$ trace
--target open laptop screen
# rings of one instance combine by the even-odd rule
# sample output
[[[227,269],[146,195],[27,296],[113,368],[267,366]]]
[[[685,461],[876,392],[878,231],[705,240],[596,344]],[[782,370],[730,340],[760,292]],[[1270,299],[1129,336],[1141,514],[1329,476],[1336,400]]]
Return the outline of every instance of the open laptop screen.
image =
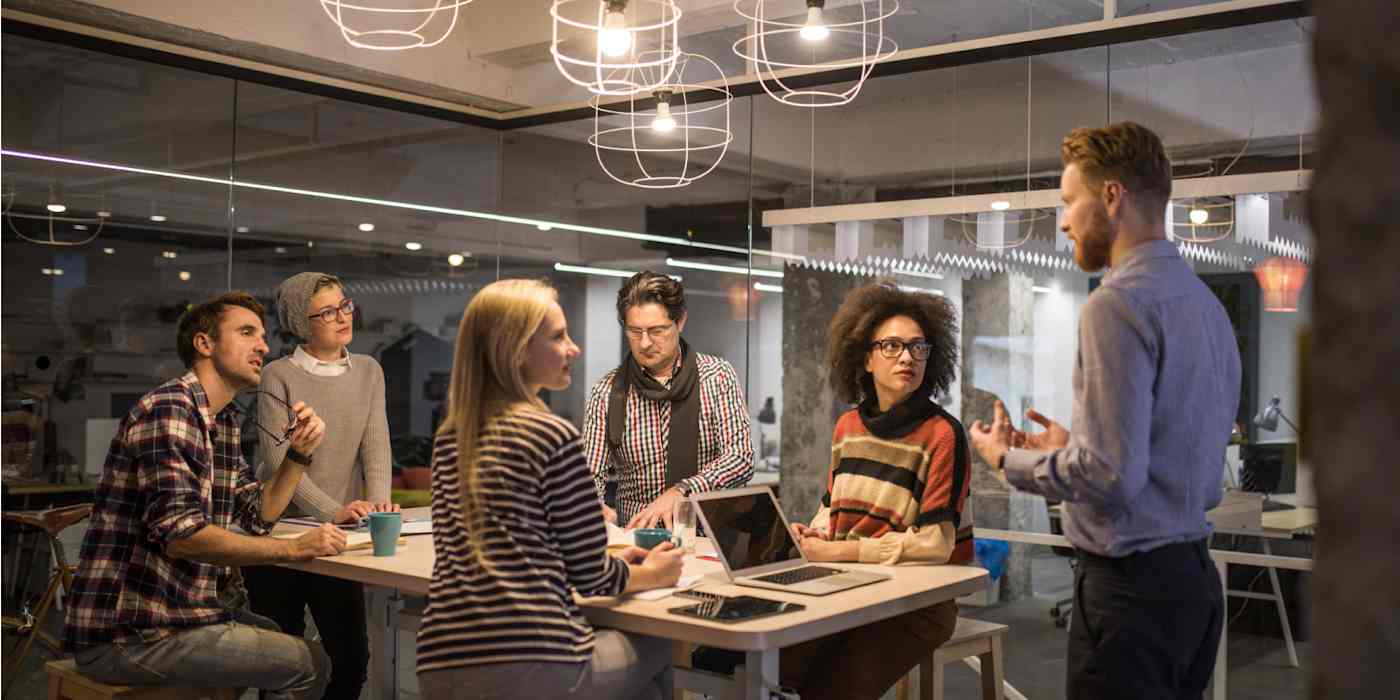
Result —
[[[801,553],[786,527],[770,491],[697,500],[697,505],[702,510],[713,542],[733,572],[786,561],[801,561]]]

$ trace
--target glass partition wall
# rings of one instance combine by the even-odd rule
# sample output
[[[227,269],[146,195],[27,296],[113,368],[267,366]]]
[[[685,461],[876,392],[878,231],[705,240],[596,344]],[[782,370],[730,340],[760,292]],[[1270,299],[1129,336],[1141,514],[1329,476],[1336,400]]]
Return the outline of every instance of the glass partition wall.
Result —
[[[592,118],[512,130],[494,130],[6,35],[3,73],[3,351],[7,474],[74,479],[97,473],[117,420],[144,391],[183,370],[174,350],[175,321],[187,305],[231,288],[250,290],[272,310],[278,283],[310,269],[338,275],[357,304],[352,351],[374,355],[384,368],[397,466],[416,466],[444,408],[452,345],[464,306],[483,285],[505,277],[547,278],[557,287],[581,356],[571,389],[546,397],[552,410],[580,424],[587,390],[627,352],[613,304],[623,278],[643,268],[676,275],[686,286],[690,317],[685,334],[693,348],[729,359],[745,386],[761,482],[779,484],[789,516],[807,519],[825,487],[833,420],[844,410],[826,386],[825,327],[846,293],[869,280],[891,278],[907,289],[943,296],[958,309],[962,359],[957,384],[939,402],[970,425],[999,397],[1019,417],[1032,407],[1069,425],[1078,313],[1097,280],[1073,267],[1071,245],[1058,230],[1059,140],[1072,127],[1133,118],[1160,132],[1176,165],[1177,196],[1168,212],[1169,230],[1188,261],[1220,297],[1235,325],[1246,370],[1239,421],[1249,444],[1295,442],[1286,421],[1267,431],[1252,419],[1275,395],[1290,418],[1297,408],[1296,337],[1307,320],[1307,284],[1277,305],[1268,260],[1309,261],[1310,237],[1301,206],[1314,108],[1306,63],[1308,22],[1274,23],[871,79],[853,104],[825,111],[784,106],[761,93],[729,103],[727,149],[715,169],[685,188],[644,189],[621,184],[599,165]],[[972,479],[978,526],[1046,532],[1050,513],[1042,500],[1012,494],[982,467]],[[1046,552],[1019,545],[1000,589],[1008,598],[1047,596]],[[273,311],[266,318],[274,357],[293,350]],[[25,440],[11,440],[11,423],[32,426]],[[1071,4],[1073,17],[1093,15],[1094,3]],[[1304,467],[1289,483],[1307,489]]]

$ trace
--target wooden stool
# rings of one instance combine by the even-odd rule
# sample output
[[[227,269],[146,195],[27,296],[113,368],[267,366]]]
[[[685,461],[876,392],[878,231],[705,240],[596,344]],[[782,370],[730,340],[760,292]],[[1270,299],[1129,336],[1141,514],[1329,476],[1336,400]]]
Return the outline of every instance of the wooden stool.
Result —
[[[237,700],[236,691],[230,688],[220,689],[196,688],[177,686],[114,686],[101,683],[86,677],[77,671],[73,659],[50,662],[46,665],[49,678],[48,700],[102,700],[107,698],[126,700]]]
[[[1005,625],[968,618],[959,617],[952,637],[935,651],[930,662],[920,663],[920,700],[942,700],[944,696],[944,665],[972,657],[977,657],[980,667],[974,666],[981,676],[984,700],[1002,700],[1004,696],[1003,640],[1009,628]],[[896,696],[898,700],[907,700],[909,693],[909,675],[900,680],[896,686]]]

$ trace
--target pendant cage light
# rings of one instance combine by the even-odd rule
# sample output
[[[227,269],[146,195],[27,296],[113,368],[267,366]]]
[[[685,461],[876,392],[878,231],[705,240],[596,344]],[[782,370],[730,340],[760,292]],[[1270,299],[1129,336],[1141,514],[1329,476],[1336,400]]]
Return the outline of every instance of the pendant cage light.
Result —
[[[93,211],[92,216],[80,215],[74,210],[80,201],[94,199],[96,195],[65,194],[62,199],[63,208],[56,211],[54,190],[51,186],[48,196],[48,204],[42,213],[14,212],[14,205],[19,196],[18,190],[11,189],[3,193],[3,209],[0,214],[5,219],[6,225],[20,239],[34,244],[61,247],[76,247],[91,243],[100,235],[110,214],[105,207],[105,202],[97,202],[91,207],[82,207],[83,211]],[[27,234],[15,223],[15,219],[41,222],[47,230],[47,237],[35,237]],[[71,239],[59,238],[66,228],[70,229],[78,236]]]
[[[1024,203],[1031,193],[1031,152],[1033,57],[1027,56],[1026,61],[1026,126],[1025,189],[1018,195],[1008,194],[1005,199],[995,199],[988,203],[988,212],[965,212],[947,217],[949,221],[955,224],[964,241],[983,251],[999,252],[1016,249],[1024,245],[1034,236],[1037,223],[1054,216],[1054,211],[1040,208],[1013,207],[1013,200],[1019,198]],[[954,114],[953,143],[957,144],[958,71],[955,67],[953,71]],[[956,193],[956,165],[957,155],[955,151],[952,161],[951,189]],[[1010,240],[1005,237],[1006,230],[1017,229],[1017,235]],[[1002,236],[983,236],[984,231],[989,234],[999,228]]]
[[[700,54],[682,53],[671,79],[649,92],[632,93],[624,102],[605,105],[599,95],[589,100],[594,110],[594,131],[588,140],[603,171],[618,183],[646,189],[663,189],[684,187],[705,176],[718,166],[733,139],[730,123],[731,91],[720,67],[710,59]]]
[[[455,27],[462,7],[469,4],[472,0],[363,0],[357,0],[353,3],[342,0],[319,0],[322,9],[340,31],[344,39],[353,47],[381,51],[394,51],[433,47],[443,42]]]
[[[836,12],[825,13],[825,0],[806,0],[804,14],[793,16],[801,5],[794,0],[735,0],[734,10],[748,21],[747,33],[733,44],[734,52],[751,65],[765,91],[780,103],[801,107],[830,107],[848,104],[855,99],[876,65],[897,52],[896,42],[885,34],[885,21],[899,10],[898,0],[863,0]],[[807,86],[801,78],[804,72],[855,69],[858,73],[855,81],[845,88]]]
[[[557,68],[565,78],[597,95],[624,96],[639,92],[650,93],[670,80],[681,52],[678,41],[678,23],[682,13],[675,0],[555,0],[551,8],[553,33],[550,50]]]
[[[1172,200],[1170,204],[1171,211],[1170,216],[1172,237],[1176,240],[1190,243],[1207,244],[1223,240],[1233,235],[1235,227],[1235,199],[1231,196],[1209,196]]]

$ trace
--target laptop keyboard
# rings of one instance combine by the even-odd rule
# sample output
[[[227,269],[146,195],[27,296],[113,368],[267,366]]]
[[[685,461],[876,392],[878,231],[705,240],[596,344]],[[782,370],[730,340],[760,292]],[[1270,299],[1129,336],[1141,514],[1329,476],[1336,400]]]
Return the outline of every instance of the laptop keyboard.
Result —
[[[755,580],[782,585],[790,585],[838,574],[846,573],[844,570],[817,566],[807,566],[796,569],[789,570],[763,576],[754,577]]]

